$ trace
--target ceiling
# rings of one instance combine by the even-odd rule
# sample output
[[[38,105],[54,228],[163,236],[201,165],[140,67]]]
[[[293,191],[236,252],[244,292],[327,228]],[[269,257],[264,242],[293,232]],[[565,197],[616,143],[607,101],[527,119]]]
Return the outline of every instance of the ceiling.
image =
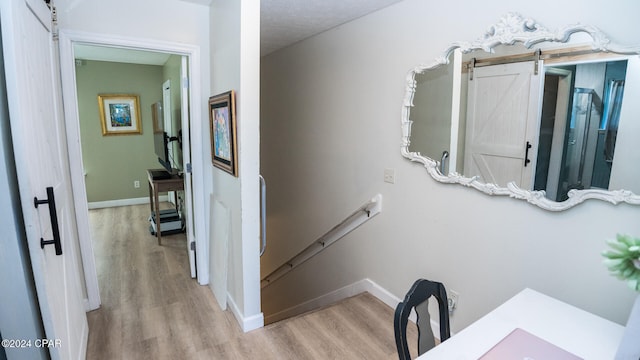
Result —
[[[396,3],[402,0],[261,0],[261,55],[263,56],[327,30]]]
[[[263,56],[330,29],[403,0],[261,0],[261,56]],[[76,59],[110,61],[141,64],[162,65],[167,61],[169,54],[85,45],[75,45]],[[198,2],[193,0],[186,1]]]

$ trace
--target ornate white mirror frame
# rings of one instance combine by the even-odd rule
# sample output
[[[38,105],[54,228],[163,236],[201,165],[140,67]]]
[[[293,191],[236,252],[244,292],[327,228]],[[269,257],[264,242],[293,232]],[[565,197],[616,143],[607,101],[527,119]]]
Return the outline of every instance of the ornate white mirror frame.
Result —
[[[567,200],[557,202],[546,198],[544,190],[532,191],[519,188],[514,182],[510,182],[504,187],[489,183],[478,182],[478,176],[466,177],[456,172],[445,175],[441,169],[439,161],[409,150],[411,139],[412,120],[410,118],[417,86],[416,75],[448,64],[453,53],[458,49],[463,55],[476,50],[491,52],[496,46],[520,44],[529,49],[536,45],[544,42],[559,43],[568,43],[572,34],[584,33],[591,39],[590,44],[593,50],[624,55],[640,55],[640,47],[623,47],[611,44],[608,38],[596,27],[578,24],[566,26],[555,31],[550,31],[534,21],[515,13],[508,13],[488,29],[484,36],[472,42],[455,42],[430,64],[419,65],[407,74],[407,84],[402,111],[402,133],[401,154],[410,161],[423,164],[429,174],[436,180],[443,183],[459,184],[476,189],[490,195],[504,195],[523,200],[549,211],[560,211],[568,209],[589,199],[597,199],[616,204],[623,202],[640,206],[640,197],[629,190],[614,190],[592,189],[579,190],[575,189],[569,191]]]

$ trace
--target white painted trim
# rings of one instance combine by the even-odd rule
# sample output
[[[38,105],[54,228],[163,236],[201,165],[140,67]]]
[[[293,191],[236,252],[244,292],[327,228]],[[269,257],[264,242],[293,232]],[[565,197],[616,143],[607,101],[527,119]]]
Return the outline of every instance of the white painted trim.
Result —
[[[322,307],[331,305],[337,302],[362,293],[368,292],[394,310],[402,300],[370,279],[365,278],[326,294],[268,316],[264,318],[265,324],[269,324],[308,312]],[[439,339],[439,322],[431,318],[431,325],[434,336]],[[413,311],[409,318],[412,322],[416,322],[415,313]],[[452,331],[451,336],[455,335]]]
[[[248,332],[257,329],[262,328],[264,325],[264,317],[262,312],[261,312],[257,314],[246,318],[244,318],[242,326],[244,332]]]
[[[265,322],[263,313],[261,312],[258,314],[248,317],[244,317],[244,316],[230,294],[227,293],[227,303],[228,307],[231,311],[241,327],[244,332],[248,332],[253,330],[258,329],[263,327]]]
[[[183,169],[184,187],[184,212],[186,219],[193,219],[194,215],[194,209],[192,185],[193,182],[192,173],[185,170],[191,167],[191,136],[183,136],[181,142]],[[188,63],[189,59],[185,56],[181,56],[180,61],[180,82],[179,89],[180,93],[181,115],[181,129],[190,129],[189,88],[189,67]],[[191,243],[195,244],[195,230],[193,224],[187,220],[185,229],[187,240],[186,244],[189,260],[190,276],[193,278],[197,278],[196,249],[191,247]]]
[[[365,290],[378,299],[390,307],[395,309],[402,299],[397,297],[387,290],[376,283],[369,279],[364,279],[365,285]]]
[[[148,204],[150,201],[148,197],[142,197],[140,198],[136,198],[122,199],[112,200],[93,202],[88,202],[88,208],[91,209],[107,208],[112,207],[126,206],[144,204]],[[162,195],[158,197],[160,202],[168,202],[168,195]]]
[[[77,360],[81,360],[86,359],[88,344],[89,329],[88,322],[84,322],[83,329],[81,333],[82,341],[82,347],[80,348],[76,358]],[[88,299],[85,304],[85,306],[88,305]]]
[[[200,47],[196,45],[158,41],[156,40],[124,37],[105,34],[89,33],[60,29],[60,61],[68,149],[70,165],[72,187],[75,203],[77,225],[89,304],[91,309],[99,308],[100,302],[97,275],[89,225],[85,182],[84,178],[79,121],[73,45],[77,43],[171,53],[189,57],[190,125],[193,176],[194,219],[196,234],[195,238],[198,260],[198,282],[203,285],[208,283],[208,275],[209,261],[205,251],[207,238],[205,231],[206,227],[204,206],[203,159],[204,149],[200,134],[209,130],[202,119],[201,76]]]
[[[238,123],[238,166],[240,186],[240,243],[235,242],[229,246],[233,249],[239,245],[235,251],[231,251],[230,264],[241,260],[241,273],[231,276],[238,292],[233,295],[242,297],[242,308],[245,314],[258,314],[262,320],[261,304],[259,240],[260,232],[260,196],[259,192],[260,154],[260,0],[241,0],[239,6],[239,15],[235,6],[232,17],[239,16],[240,31],[239,38],[240,44],[239,69],[239,79],[236,102],[236,108]],[[245,331],[253,325],[245,324]],[[216,78],[219,74],[211,73],[212,78]],[[252,315],[253,322],[260,322]],[[225,190],[214,185],[220,192]],[[231,233],[237,230],[232,226]],[[214,80],[213,84],[222,85]]]
[[[80,252],[87,296],[88,310],[96,310],[101,304],[98,281],[89,221],[87,196],[86,194],[85,173],[83,165],[82,154],[80,139],[79,117],[77,109],[77,94],[75,74],[75,63],[71,41],[64,33],[60,31],[59,38],[59,45],[60,69],[64,117],[67,140],[67,150],[69,158],[70,179],[74,202],[74,207]],[[75,126],[70,126],[71,119],[76,119]]]

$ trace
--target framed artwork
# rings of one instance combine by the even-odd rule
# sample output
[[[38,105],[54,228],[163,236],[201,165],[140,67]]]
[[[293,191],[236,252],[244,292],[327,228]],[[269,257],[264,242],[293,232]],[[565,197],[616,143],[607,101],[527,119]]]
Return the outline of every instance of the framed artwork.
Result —
[[[210,125],[211,147],[212,159],[213,165],[237,177],[237,142],[235,110],[235,93],[234,90],[209,97],[209,111]]]
[[[141,120],[139,102],[139,98],[137,95],[115,94],[102,94],[98,96],[100,116],[103,135],[140,134],[142,134]]]

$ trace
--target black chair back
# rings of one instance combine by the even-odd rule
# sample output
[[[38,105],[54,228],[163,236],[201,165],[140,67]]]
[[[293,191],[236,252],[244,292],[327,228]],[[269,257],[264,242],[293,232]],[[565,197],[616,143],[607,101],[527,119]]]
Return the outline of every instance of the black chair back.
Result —
[[[412,309],[416,308],[417,318],[416,322],[418,329],[418,357],[435,346],[435,341],[433,333],[431,329],[430,318],[428,310],[428,299],[433,295],[437,300],[439,308],[440,330],[440,341],[446,341],[450,336],[449,317],[446,292],[444,284],[423,279],[419,279],[413,285],[406,295],[404,301],[399,304],[396,309],[394,319],[394,328],[396,344],[400,360],[409,360],[411,357],[407,341],[407,328],[409,316]]]

